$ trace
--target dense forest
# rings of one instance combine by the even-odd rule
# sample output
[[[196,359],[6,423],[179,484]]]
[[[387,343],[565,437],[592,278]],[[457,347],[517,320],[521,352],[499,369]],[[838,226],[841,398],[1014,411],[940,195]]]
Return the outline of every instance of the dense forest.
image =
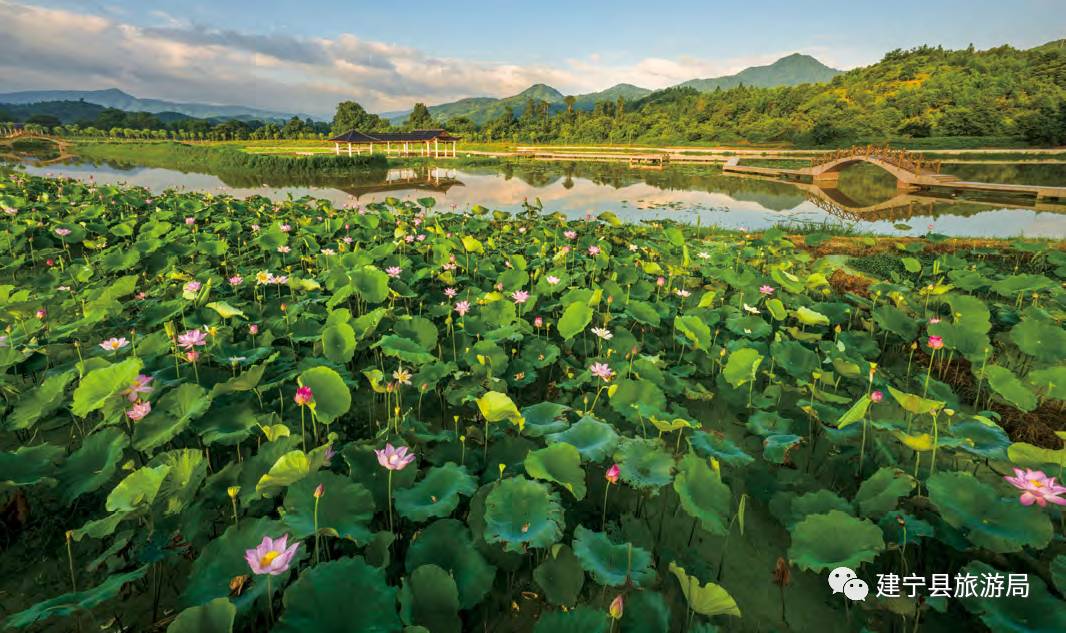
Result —
[[[1066,48],[1055,42],[1026,51],[1004,46],[983,51],[925,47],[888,52],[880,62],[837,75],[826,83],[765,88],[744,85],[704,92],[685,86],[664,89],[634,100],[599,101],[589,111],[573,107],[574,100],[567,97],[565,109],[531,95],[521,106],[505,103],[492,118],[480,123],[465,116],[443,119],[419,103],[399,126],[367,111],[353,100],[340,103],[332,123],[293,118],[283,125],[253,121],[197,119],[181,115],[135,113],[100,107],[94,116],[71,122],[69,112],[90,104],[66,101],[66,119],[55,112],[60,106],[36,110],[34,116],[25,116],[28,106],[0,106],[0,120],[20,121],[68,135],[189,140],[223,140],[320,138],[351,129],[377,131],[441,126],[470,140],[539,143],[778,143],[811,146],[928,138],[973,137],[1013,137],[1037,145],[1066,144]]]

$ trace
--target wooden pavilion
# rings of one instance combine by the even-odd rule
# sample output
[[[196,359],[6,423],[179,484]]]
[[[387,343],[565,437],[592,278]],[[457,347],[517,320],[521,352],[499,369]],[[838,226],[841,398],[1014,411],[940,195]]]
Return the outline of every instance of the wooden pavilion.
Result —
[[[347,144],[347,154],[361,153],[364,147],[370,155],[374,153],[375,144],[386,152],[406,156],[413,155],[416,151],[419,156],[448,157],[456,157],[457,143],[460,137],[453,136],[443,129],[429,129],[406,132],[362,132],[353,130],[329,139],[335,146],[335,153],[340,156],[342,144]]]

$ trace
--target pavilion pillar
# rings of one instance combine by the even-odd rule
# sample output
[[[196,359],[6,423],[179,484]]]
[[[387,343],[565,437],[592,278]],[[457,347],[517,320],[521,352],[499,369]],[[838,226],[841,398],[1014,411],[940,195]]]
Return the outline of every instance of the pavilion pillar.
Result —
[[[404,142],[403,151],[404,156],[408,156],[408,149],[409,145],[408,142]]]
[[[391,141],[387,141],[386,155],[388,155],[389,152],[391,152]]]
[[[352,145],[349,141],[348,146],[348,157],[350,158],[352,155]]]
[[[373,154],[373,150],[374,146],[372,141],[369,145],[369,154],[371,155]]]
[[[335,153],[338,157],[340,154],[340,149],[339,142],[335,142]]]
[[[457,141],[453,141],[452,144],[452,156],[454,159],[457,155]]]
[[[438,141],[435,137],[433,141],[434,145],[434,153],[435,157],[439,158],[439,148]]]

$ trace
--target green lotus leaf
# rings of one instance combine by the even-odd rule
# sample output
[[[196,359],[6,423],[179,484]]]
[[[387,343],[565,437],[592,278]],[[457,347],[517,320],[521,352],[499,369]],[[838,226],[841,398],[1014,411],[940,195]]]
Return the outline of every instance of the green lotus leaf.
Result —
[[[454,578],[458,591],[459,601],[461,609],[471,609],[481,602],[491,589],[496,573],[495,568],[487,563],[484,558],[474,546],[469,529],[459,520],[449,518],[437,520],[426,527],[410,545],[407,551],[405,564],[408,573],[430,563],[447,571]]]
[[[1060,593],[1066,593],[1066,554],[1060,554],[1053,559],[1050,566],[1050,571],[1054,586],[1058,589]]]
[[[587,326],[591,323],[594,313],[593,309],[587,304],[578,300],[566,306],[557,324],[557,331],[565,340],[569,340],[584,331]]]
[[[150,467],[165,466],[168,470],[156,496],[161,501],[164,516],[177,514],[192,504],[202,483],[206,478],[208,464],[201,449],[175,449],[157,455],[146,464]]]
[[[375,506],[371,493],[362,485],[342,476],[326,471],[320,471],[304,478],[288,487],[284,501],[285,512],[281,521],[291,530],[293,538],[302,539],[315,534],[316,504],[314,493],[317,486],[323,485],[324,493],[317,503],[317,524],[320,532],[339,538],[349,539],[359,544],[366,544],[372,535],[368,525],[374,516]]]
[[[13,452],[0,452],[0,490],[9,487],[25,486],[41,483],[56,483],[52,477],[55,473],[55,463],[59,461],[65,451],[63,447],[44,443],[34,446],[23,446]]]
[[[693,315],[683,315],[675,318],[674,323],[675,328],[688,340],[693,349],[707,350],[711,347],[712,333],[709,327],[699,316]]]
[[[992,599],[978,595],[956,599],[971,613],[977,615],[988,629],[997,633],[1054,633],[1066,630],[1066,611],[1063,607],[1063,601],[1050,593],[1045,583],[1038,574],[1027,574],[1028,591],[1025,596],[999,597]],[[1014,573],[1013,569],[1003,572],[981,561],[973,561],[960,569],[958,573],[980,579],[987,575],[1007,578],[1009,573]]]
[[[736,315],[726,319],[726,326],[730,332],[746,339],[761,339],[767,337],[772,331],[772,326],[759,316],[750,315],[746,316]]]
[[[636,300],[631,300],[625,307],[626,311],[637,322],[654,328],[658,328],[660,324],[660,316],[653,305],[647,302]]]
[[[219,444],[226,445],[235,445],[247,439],[260,425],[264,428],[272,427],[273,415],[257,416],[251,403],[244,401],[231,401],[228,405],[214,406],[191,425],[191,429],[198,434],[205,445]]]
[[[754,458],[745,452],[733,442],[717,432],[694,431],[688,438],[693,450],[702,457],[716,459],[728,465],[737,467],[746,465],[754,461]]]
[[[741,612],[735,601],[726,589],[714,582],[700,583],[698,578],[688,575],[685,570],[675,562],[671,562],[669,566],[670,571],[678,581],[690,609],[695,612],[708,617],[720,615],[728,615],[741,618]]]
[[[656,489],[671,483],[674,466],[674,457],[666,451],[658,441],[633,438],[629,438],[622,441],[614,456],[615,461],[619,464],[621,480],[635,488],[645,490]]]
[[[854,513],[851,504],[833,491],[825,489],[821,489],[799,495],[791,492],[779,492],[771,499],[770,506],[771,513],[788,529],[792,529],[795,525],[810,515],[823,514],[832,510],[837,510],[850,514]]]
[[[523,419],[521,414],[512,399],[504,393],[489,390],[475,401],[481,414],[489,422],[497,422],[509,420],[516,424],[521,424]]]
[[[223,301],[209,302],[206,307],[215,311],[223,318],[241,317],[246,319],[246,316],[243,311],[238,308],[232,306],[227,302]]]
[[[347,322],[340,322],[329,325],[322,330],[321,341],[324,355],[333,362],[343,364],[350,362],[354,355],[357,343],[354,329]]]
[[[557,542],[561,538],[564,518],[558,495],[550,490],[545,484],[519,476],[502,480],[492,488],[485,500],[484,520],[485,524],[484,538],[487,543],[502,543],[506,551],[523,552],[525,547],[547,547]]]
[[[37,421],[53,412],[63,404],[65,390],[76,374],[73,369],[47,377],[38,387],[30,391],[20,398],[4,423],[4,428],[10,431],[27,429],[33,426]]]
[[[1011,299],[1015,299],[1019,293],[1038,291],[1058,285],[1046,276],[1035,274],[1016,274],[1004,278],[991,285],[991,289],[998,294]]]
[[[105,581],[91,589],[64,594],[38,603],[27,609],[9,616],[4,623],[6,628],[24,628],[39,623],[52,617],[67,617],[93,608],[118,596],[123,587],[144,577],[149,568],[149,564],[127,573],[110,575]]]
[[[386,299],[389,293],[388,276],[385,272],[370,266],[354,271],[351,275],[351,285],[363,300],[373,304],[380,303]]]
[[[616,382],[616,387],[609,400],[611,408],[629,420],[636,421],[639,417],[638,406],[643,405],[664,412],[667,408],[666,397],[661,389],[651,381],[646,379],[637,380],[621,379]]]
[[[887,542],[893,542],[899,546],[918,542],[922,539],[935,536],[936,531],[932,524],[898,510],[888,511],[878,522]]]
[[[905,341],[913,341],[918,335],[918,324],[916,320],[905,312],[891,305],[882,305],[873,310],[872,315],[877,326],[898,336]]]
[[[792,433],[793,423],[791,419],[782,416],[775,412],[759,411],[749,417],[746,423],[746,427],[750,432],[760,436],[767,437],[773,435],[787,435]]]
[[[1015,464],[1023,467],[1040,469],[1050,465],[1056,466],[1060,469],[1066,467],[1066,447],[1059,449],[1049,449],[1022,442],[1018,442],[1010,445],[1007,451],[1008,459]]]
[[[742,348],[731,353],[728,358],[722,374],[726,381],[735,388],[754,380],[756,372],[764,357],[752,348]]]
[[[474,477],[468,473],[466,467],[449,462],[442,466],[431,468],[421,480],[411,487],[394,491],[395,506],[400,515],[412,521],[421,522],[433,517],[445,517],[451,514],[460,503],[460,495],[471,496],[477,489],[477,483]]]
[[[837,421],[836,425],[838,429],[842,429],[854,423],[864,419],[872,401],[868,395],[864,395],[854,403]]]
[[[251,391],[257,388],[262,379],[266,369],[277,357],[277,353],[274,353],[266,360],[246,370],[224,382],[216,383],[212,388],[210,394],[212,398],[225,394],[230,393]]]
[[[205,389],[194,383],[184,383],[166,393],[158,402],[150,414],[135,424],[134,428],[133,447],[140,451],[149,452],[170,441],[189,426],[191,422],[204,414],[211,405],[211,397]]]
[[[926,483],[929,498],[947,524],[962,531],[968,540],[975,545],[997,553],[1020,552],[1024,547],[1045,548],[1053,536],[1053,527],[1046,512],[1034,512],[1032,508],[1023,506],[1016,497],[1004,498],[991,486],[980,481],[968,472],[938,472],[929,478]]]
[[[458,591],[454,580],[444,569],[432,564],[426,564],[414,570],[403,582],[399,597],[402,615],[402,619],[406,622],[424,626],[428,631],[446,633],[459,633],[463,627],[458,615],[459,607]]]
[[[438,331],[432,320],[419,316],[401,318],[396,321],[393,326],[394,331],[401,336],[414,341],[424,350],[433,350],[437,345],[438,335]],[[507,305],[513,306],[513,304],[507,303]]]
[[[124,478],[108,495],[105,506],[109,512],[134,510],[143,505],[151,505],[158,493],[164,479],[170,470],[169,466],[162,465],[154,467],[142,467],[134,471]]]
[[[916,481],[908,474],[897,468],[882,467],[862,483],[853,500],[858,508],[861,515],[874,518],[896,508],[899,502],[899,498],[909,493],[916,486]]]
[[[998,365],[990,364],[983,369],[989,385],[994,392],[1008,402],[1019,409],[1026,412],[1034,410],[1037,406],[1038,402],[1036,397],[1012,371]]]
[[[1057,366],[1039,369],[1035,369],[1029,372],[1026,377],[1026,382],[1030,385],[1039,393],[1043,393],[1045,397],[1052,398],[1059,400],[1066,400],[1066,365],[1057,365]]]
[[[607,633],[609,626],[609,619],[605,610],[598,610],[582,605],[572,610],[566,611],[553,611],[545,613],[537,622],[533,629],[533,633]]]
[[[434,355],[428,352],[415,341],[397,335],[385,335],[376,343],[372,347],[380,349],[383,354],[417,365],[422,365],[433,362],[437,359]]]
[[[534,569],[533,574],[534,580],[544,593],[545,598],[549,603],[559,606],[571,606],[575,604],[580,594],[585,581],[585,574],[580,562],[569,547],[563,544],[555,544],[544,561]]]
[[[800,568],[819,573],[842,566],[855,569],[865,562],[872,562],[885,546],[881,530],[869,520],[856,518],[839,510],[832,510],[826,513],[810,515],[791,528],[792,543],[788,552],[790,560]]]
[[[893,398],[907,411],[916,415],[929,414],[940,410],[945,406],[945,402],[928,399],[900,391],[890,386],[888,389]]]
[[[119,427],[109,427],[87,437],[80,448],[69,457],[59,470],[57,478],[62,496],[68,504],[81,495],[95,491],[110,480],[117,470],[125,448],[129,445],[129,438]]]
[[[802,323],[809,326],[822,325],[829,325],[830,321],[827,316],[804,306],[801,306],[794,311],[795,317]]]
[[[349,633],[356,631],[363,633],[394,633],[400,630],[401,625],[396,606],[396,589],[387,584],[384,570],[368,565],[362,557],[346,558],[318,564],[303,573],[284,593],[284,610],[272,633]]]
[[[133,357],[119,363],[98,368],[88,372],[81,380],[73,395],[71,410],[76,416],[85,417],[90,413],[103,407],[108,398],[128,388],[135,380],[143,365],[139,358]]]
[[[260,477],[255,486],[255,491],[258,496],[272,496],[278,493],[282,489],[292,485],[309,475],[316,470],[309,455],[298,449],[287,452],[280,456],[265,474]]]
[[[776,360],[776,363],[790,375],[801,380],[809,380],[812,372],[819,368],[821,364],[817,354],[809,349],[803,344],[796,341],[778,341],[771,344],[770,348],[772,357]]]
[[[568,429],[564,431],[550,434],[545,436],[545,440],[549,445],[557,443],[566,443],[577,449],[583,461],[596,463],[606,459],[611,453],[618,442],[619,436],[612,426],[589,416],[584,416]]]
[[[351,392],[339,374],[331,368],[321,366],[305,370],[299,375],[299,384],[312,388],[314,403],[314,412],[319,422],[328,425],[334,420],[347,413],[351,405]]]
[[[540,437],[548,434],[555,433],[565,430],[569,425],[565,414],[571,410],[568,406],[552,402],[543,402],[526,407],[521,410],[521,416],[526,421],[523,431],[526,436],[533,437]]]
[[[682,459],[673,483],[674,489],[677,493],[682,507],[688,515],[700,521],[701,527],[709,533],[723,536],[728,532],[727,525],[731,509],[732,493],[729,487],[722,482],[720,475],[708,466],[706,462],[690,453]]]
[[[231,633],[237,610],[228,598],[218,598],[205,604],[188,608],[182,611],[167,628],[167,633]]]
[[[530,452],[525,458],[524,463],[525,470],[528,475],[534,478],[558,484],[567,490],[578,500],[584,499],[586,492],[585,473],[581,466],[581,456],[577,448],[564,442],[551,444],[545,448]]]
[[[952,436],[964,440],[960,448],[968,452],[991,460],[1008,461],[1007,450],[1011,444],[1009,437],[1001,427],[994,423],[990,425],[974,420],[952,424],[950,431]]]
[[[620,624],[621,633],[664,633],[670,630],[670,609],[662,595],[654,591],[645,590],[629,593],[625,599],[623,615]]]
[[[253,574],[245,557],[246,550],[253,549],[261,543],[265,535],[277,539],[286,533],[285,528],[280,522],[262,517],[253,519],[245,517],[238,525],[229,525],[222,535],[205,545],[190,570],[189,578],[181,597],[181,603],[186,606],[196,606],[205,604],[215,599],[228,597],[230,593],[230,582],[234,577]],[[239,611],[245,611],[266,593],[266,583],[260,578],[233,600]],[[277,590],[284,586],[290,571],[274,579],[273,590]],[[301,546],[297,558],[305,553],[307,547]]]
[[[637,586],[653,583],[656,577],[651,552],[630,543],[614,544],[605,533],[592,531],[580,525],[575,528],[572,546],[574,553],[580,562],[583,569],[588,572],[595,581],[601,585],[618,587],[630,583]]]
[[[765,438],[763,444],[764,448],[763,453],[763,458],[771,463],[780,464],[790,463],[789,452],[803,442],[803,438],[794,434],[775,434]]]

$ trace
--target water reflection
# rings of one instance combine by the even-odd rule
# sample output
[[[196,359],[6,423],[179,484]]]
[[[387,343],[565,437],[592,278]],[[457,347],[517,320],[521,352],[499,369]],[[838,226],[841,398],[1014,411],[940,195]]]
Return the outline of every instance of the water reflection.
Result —
[[[388,169],[362,171],[343,176],[299,177],[241,173],[204,174],[124,165],[79,163],[41,167],[26,166],[28,172],[142,186],[157,191],[169,188],[227,193],[238,196],[264,195],[275,199],[308,195],[330,199],[336,204],[363,204],[391,197],[413,199],[428,196],[435,198],[440,208],[466,209],[476,204],[511,212],[521,211],[523,201],[540,198],[546,212],[558,211],[574,218],[610,209],[629,222],[667,218],[731,228],[757,229],[783,223],[834,223],[854,226],[857,230],[888,234],[924,234],[930,225],[940,233],[964,236],[997,236],[1066,237],[1066,206],[1035,205],[1025,200],[975,200],[899,193],[891,176],[873,166],[857,166],[844,171],[835,190],[772,180],[728,175],[707,166],[671,166],[661,170],[636,170],[619,163],[513,161],[479,166]],[[1062,165],[952,165],[951,171],[968,179],[1066,184],[1066,168]]]

